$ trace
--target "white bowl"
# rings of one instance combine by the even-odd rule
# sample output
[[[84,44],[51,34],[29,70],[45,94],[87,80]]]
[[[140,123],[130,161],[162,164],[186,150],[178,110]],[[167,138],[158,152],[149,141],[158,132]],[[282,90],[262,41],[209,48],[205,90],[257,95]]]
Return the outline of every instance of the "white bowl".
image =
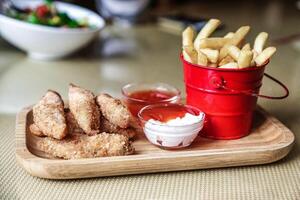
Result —
[[[143,112],[151,109],[155,107],[160,107],[166,110],[168,109],[168,105],[173,105],[171,104],[157,104],[155,105],[150,105],[145,107],[139,112],[138,116],[142,124],[144,133],[149,141],[153,144],[162,147],[175,149],[178,148],[183,148],[189,146],[194,140],[202,129],[204,124],[205,114],[198,109],[194,107],[185,105],[185,106],[198,112],[200,117],[198,121],[190,124],[179,125],[181,124],[171,125],[162,123],[158,123],[148,120],[147,122],[143,117]]]
[[[19,20],[0,14],[0,32],[3,38],[15,46],[28,53],[29,56],[36,59],[48,60],[61,58],[72,53],[88,44],[93,39],[98,35],[100,30],[104,27],[105,23],[103,19],[98,15],[90,10],[66,3],[56,2],[56,5],[59,11],[65,12],[74,19],[78,19],[87,18],[89,23],[95,27],[91,28],[78,28],[74,29],[68,28],[51,27],[33,24]],[[27,1],[21,0],[13,0],[14,4],[21,8],[28,7],[33,8],[41,4],[42,1],[31,0]]]
[[[146,124],[143,130],[147,138],[152,144],[168,148],[183,148],[188,146],[192,143],[199,133],[203,127],[203,121],[201,121],[193,127],[175,127],[169,126],[161,127],[156,129],[152,128],[156,125],[148,125]],[[173,133],[174,129],[175,129],[182,132]]]

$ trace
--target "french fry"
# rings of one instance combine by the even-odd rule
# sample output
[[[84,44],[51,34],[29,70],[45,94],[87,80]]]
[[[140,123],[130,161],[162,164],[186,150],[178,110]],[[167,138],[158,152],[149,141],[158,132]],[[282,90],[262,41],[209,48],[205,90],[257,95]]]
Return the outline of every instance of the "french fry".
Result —
[[[231,38],[235,35],[234,34],[233,32],[229,32],[223,37],[226,38]]]
[[[218,50],[208,49],[199,49],[199,51],[197,51],[202,53],[205,54],[205,55],[207,58],[209,62],[213,63],[217,63],[219,55],[219,51]]]
[[[219,60],[221,60],[227,56],[228,54],[228,46],[231,45],[237,46],[242,44],[244,39],[248,32],[249,32],[250,28],[249,26],[243,26],[239,28],[235,33],[231,34],[228,36],[229,32],[226,36],[227,36],[227,39],[231,39],[221,48],[220,53]]]
[[[198,49],[202,49],[206,48],[215,49],[220,49],[231,39],[227,38],[213,37],[209,38],[206,38],[202,39],[199,41],[199,45],[194,48]]]
[[[222,23],[217,19],[211,19],[196,36],[195,32],[192,27],[188,27],[183,31],[182,36],[183,53],[184,59],[194,64],[198,64],[204,66],[227,68],[239,68],[254,67],[262,65],[276,52],[276,48],[272,47],[264,48],[268,38],[268,33],[264,32],[259,33],[255,39],[253,49],[251,49],[251,45],[245,40],[246,36],[250,30],[250,26],[243,26],[239,28],[234,32],[229,32],[222,37],[209,37],[217,28]]]
[[[225,44],[220,50],[219,57],[219,61],[220,61],[225,58],[228,54],[228,46],[231,46],[227,44]]]
[[[230,69],[228,68],[234,69],[238,69],[238,64],[235,62],[231,62],[220,66],[219,68],[225,68]]]
[[[198,51],[198,56],[197,63],[198,65],[207,66],[208,62],[208,60],[205,54],[204,54],[200,51]]]
[[[219,25],[220,25],[221,21],[217,19],[210,19],[206,24],[201,30],[197,36],[194,42],[194,46],[196,50],[199,45],[200,41],[200,40],[208,37],[214,32]]]
[[[188,26],[182,33],[182,45],[185,46],[193,46],[193,42],[195,35],[195,30],[190,26]]]
[[[265,49],[259,54],[258,55],[255,59],[255,62],[257,66],[261,66],[262,65],[276,52],[276,48],[274,47],[269,47]]]
[[[249,43],[246,43],[242,48],[241,50],[251,50],[251,47]]]
[[[210,67],[217,68],[217,64],[215,63],[209,63],[208,66]]]
[[[243,68],[250,67],[251,66],[251,62],[253,57],[253,52],[249,50],[241,50],[238,58],[238,66],[239,68]]]
[[[234,60],[238,61],[239,55],[240,55],[240,51],[239,48],[235,47],[237,46],[231,45],[229,46],[228,47],[228,53]]]
[[[253,48],[259,55],[262,52],[268,38],[268,33],[264,32],[260,32],[262,33],[259,33],[255,40]]]
[[[183,47],[183,51],[182,51],[184,59],[189,62],[195,64],[197,64],[198,60],[198,54],[196,50],[191,46],[185,46],[187,47]]]
[[[258,53],[253,49],[252,48],[253,56],[254,60],[258,55]]]
[[[258,54],[253,48],[252,50],[253,54],[253,58],[251,62],[251,66],[255,66],[256,65],[255,60],[258,55]]]
[[[248,26],[243,26],[241,27],[237,30],[232,38],[230,38],[230,42],[229,40],[228,44],[237,46],[245,37],[248,33],[250,31],[250,27]]]
[[[235,62],[235,61],[231,56],[227,55],[226,57],[222,59],[219,63],[219,67],[220,66],[224,65],[228,63]]]

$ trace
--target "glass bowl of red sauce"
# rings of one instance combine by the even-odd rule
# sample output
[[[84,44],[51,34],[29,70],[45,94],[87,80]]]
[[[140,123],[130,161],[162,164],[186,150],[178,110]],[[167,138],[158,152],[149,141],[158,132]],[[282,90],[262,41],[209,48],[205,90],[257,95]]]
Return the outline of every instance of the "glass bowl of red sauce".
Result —
[[[197,108],[192,106],[180,104],[156,104],[147,106],[140,110],[138,117],[141,123],[144,132],[148,140],[153,144],[157,146],[170,149],[174,149],[186,147],[190,145],[194,140],[202,129],[204,124],[205,114]]]
[[[180,91],[176,88],[172,86],[165,83],[132,83],[125,85],[122,89],[123,99],[133,116],[137,117],[138,113],[143,107],[154,104],[167,103],[180,103],[181,99],[180,95]]]

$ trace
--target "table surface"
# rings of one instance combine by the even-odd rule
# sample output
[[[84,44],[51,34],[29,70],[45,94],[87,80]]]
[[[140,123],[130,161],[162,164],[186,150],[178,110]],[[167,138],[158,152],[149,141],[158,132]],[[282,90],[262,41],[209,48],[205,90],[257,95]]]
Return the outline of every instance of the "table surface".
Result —
[[[71,82],[90,89],[96,93],[105,91],[115,96],[120,96],[120,88],[125,84],[131,82],[165,82],[175,86],[184,92],[181,64],[178,57],[180,49],[181,40],[178,35],[170,34],[153,25],[141,25],[131,28],[124,28],[110,27],[103,30],[98,40],[92,43],[89,47],[70,57],[60,61],[44,62],[31,60],[23,53],[0,39],[0,193],[0,199],[152,199],[300,199],[300,157],[299,144],[300,140],[297,134],[300,132],[300,44],[298,40],[298,51],[296,42],[290,42],[286,41],[278,45],[278,52],[267,68],[267,72],[277,77],[289,87],[291,93],[289,98],[281,101],[259,100],[260,104],[267,110],[278,118],[296,134],[296,143],[291,153],[281,161],[267,165],[218,169],[197,170],[191,171],[101,178],[61,181],[45,180],[32,177],[17,165],[14,154],[15,114],[23,107],[36,102],[45,92],[49,88],[56,90],[66,97],[68,85]],[[300,12],[294,5],[283,5],[279,0],[267,3],[238,3],[239,8],[226,6],[226,1],[222,2],[199,6],[193,6],[182,8],[196,11],[205,17],[216,17],[222,19],[226,26],[224,30],[217,33],[221,35],[230,30],[233,31],[243,24],[249,24],[253,28],[248,38],[253,39],[256,33],[263,30],[270,33],[270,37],[274,39],[298,33],[300,26],[299,20]],[[270,94],[280,94],[281,90],[268,80],[264,80],[262,92]]]

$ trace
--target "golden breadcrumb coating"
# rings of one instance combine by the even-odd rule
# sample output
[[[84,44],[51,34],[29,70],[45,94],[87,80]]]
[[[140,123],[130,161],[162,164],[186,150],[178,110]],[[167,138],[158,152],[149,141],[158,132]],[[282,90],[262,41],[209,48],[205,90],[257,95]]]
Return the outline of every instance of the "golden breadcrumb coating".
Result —
[[[134,128],[130,127],[125,129],[118,127],[110,122],[102,116],[100,122],[101,120],[100,132],[112,133],[116,134],[120,134],[130,138],[130,139],[134,137],[136,135],[136,131]],[[65,111],[66,118],[67,122],[68,130],[69,133],[75,133],[73,132],[80,133],[84,133],[84,132],[79,126],[70,110],[66,108]]]
[[[67,159],[93,158],[97,157],[118,156],[133,154],[134,149],[130,142],[128,138],[122,135],[116,134],[101,133],[96,135],[90,136],[83,134],[77,133],[73,133],[68,135],[65,139],[61,140],[57,140],[49,137],[45,137],[38,141],[38,147],[43,151],[55,157]]]
[[[35,124],[34,123],[30,125],[29,128],[31,132],[32,133],[37,136],[45,136]]]
[[[114,133],[123,135],[131,139],[132,138],[136,135],[136,130],[134,128],[130,127],[126,128],[127,129],[121,128],[111,123],[106,119],[103,117],[102,116],[101,125],[101,129],[100,127],[101,132]]]
[[[64,111],[65,109],[66,123],[67,121],[68,132],[71,133],[77,132],[80,133],[84,133],[84,132],[80,127],[77,122],[70,110],[71,109],[65,108]]]
[[[69,106],[70,110],[74,116],[79,126],[83,129],[86,134],[90,135],[94,135],[98,133],[99,133],[100,123],[100,113],[99,108],[96,103],[94,94],[90,91],[76,86],[72,84],[70,84],[69,89]]]
[[[119,100],[114,98],[107,94],[101,94],[97,96],[97,102],[104,117],[111,123],[121,128],[128,128],[130,123],[131,117],[131,115],[129,111],[126,106],[122,104],[123,103]]]
[[[42,98],[33,108],[33,117],[34,125],[30,128],[33,134],[42,135],[41,133],[37,134],[39,131],[43,133],[43,135],[49,136],[57,139],[61,139],[65,137],[67,134],[67,127],[64,112],[64,105],[63,101],[58,93],[54,91],[48,90],[47,92]]]

